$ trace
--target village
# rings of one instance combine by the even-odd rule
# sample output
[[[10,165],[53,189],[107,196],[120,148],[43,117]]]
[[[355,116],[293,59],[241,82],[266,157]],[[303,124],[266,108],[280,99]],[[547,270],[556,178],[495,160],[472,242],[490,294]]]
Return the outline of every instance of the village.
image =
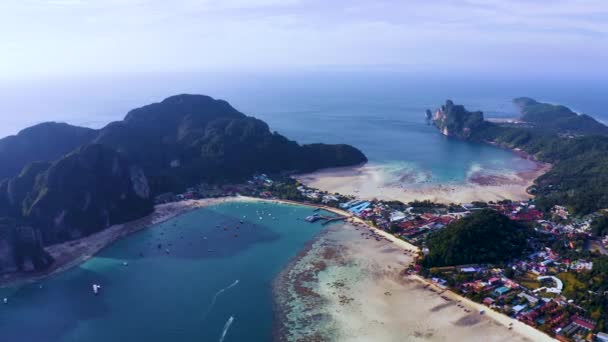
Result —
[[[425,277],[441,289],[453,291],[463,296],[534,327],[561,341],[608,341],[607,327],[601,323],[606,316],[606,308],[596,307],[592,303],[605,303],[608,291],[601,293],[588,288],[576,276],[593,270],[595,257],[608,254],[608,235],[598,239],[592,236],[592,222],[603,213],[598,212],[581,217],[573,217],[564,206],[554,206],[548,213],[535,208],[534,199],[522,202],[503,201],[445,205],[424,201],[405,204],[397,201],[365,200],[338,194],[331,194],[305,186],[288,177],[281,176],[271,179],[268,175],[260,174],[243,184],[218,186],[203,185],[189,189],[183,194],[165,194],[156,198],[157,203],[199,198],[243,195],[269,199],[280,199],[338,208],[367,222],[371,225],[419,247],[421,251],[420,259],[428,252],[425,242],[427,236],[444,228],[451,223],[478,210],[490,209],[533,228],[537,234],[528,241],[530,252],[524,257],[504,265],[464,265],[426,269],[418,264],[411,267],[407,272]],[[309,221],[315,221],[314,214]]]

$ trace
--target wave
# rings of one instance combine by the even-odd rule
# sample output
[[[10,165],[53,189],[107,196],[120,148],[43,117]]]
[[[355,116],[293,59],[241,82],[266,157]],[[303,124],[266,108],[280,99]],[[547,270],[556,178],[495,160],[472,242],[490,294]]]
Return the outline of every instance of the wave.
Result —
[[[231,316],[225,324],[224,327],[222,334],[219,340],[219,342],[223,342],[230,328],[234,321],[234,316]]]
[[[472,163],[468,170],[466,174],[466,177],[469,178],[485,171],[484,167],[481,164],[477,163]]]
[[[213,297],[211,302],[207,310],[203,316],[203,320],[210,314],[216,302],[218,297],[223,293],[233,288],[239,284],[239,280],[235,280],[233,283],[228,286],[224,288],[219,290]]]

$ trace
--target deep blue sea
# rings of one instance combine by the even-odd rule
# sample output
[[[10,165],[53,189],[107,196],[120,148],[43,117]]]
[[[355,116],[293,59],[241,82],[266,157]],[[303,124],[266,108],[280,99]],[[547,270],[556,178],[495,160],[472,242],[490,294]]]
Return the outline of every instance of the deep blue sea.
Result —
[[[85,78],[34,80],[16,82],[0,81],[0,96],[3,124],[0,128],[0,136],[11,134],[28,125],[47,120],[56,120],[99,128],[113,120],[122,119],[128,110],[150,103],[160,101],[167,96],[183,93],[205,94],[226,100],[243,113],[263,119],[274,130],[302,143],[321,142],[351,144],[361,149],[373,163],[383,165],[390,172],[417,172],[423,179],[436,182],[463,181],[471,171],[527,168],[529,165],[505,151],[493,147],[467,143],[443,137],[424,121],[424,110],[437,108],[448,98],[473,110],[482,110],[489,118],[507,118],[519,115],[510,100],[516,96],[530,96],[542,101],[565,104],[574,110],[592,115],[601,120],[608,120],[608,98],[604,95],[608,89],[608,81],[551,80],[516,78],[501,80],[484,77],[473,78],[429,76],[379,72],[306,72],[275,74],[245,73],[192,73],[170,74],[96,75]]]
[[[133,235],[116,243],[82,265],[39,282],[19,287],[0,289],[0,298],[9,297],[8,305],[0,304],[0,341],[5,342],[118,342],[144,341],[149,342],[214,341],[231,342],[272,340],[273,323],[272,283],[278,273],[322,228],[320,223],[312,224],[302,220],[313,212],[309,207],[275,204],[234,202],[217,205],[191,212]],[[98,296],[92,295],[92,284],[100,284],[103,288]]]

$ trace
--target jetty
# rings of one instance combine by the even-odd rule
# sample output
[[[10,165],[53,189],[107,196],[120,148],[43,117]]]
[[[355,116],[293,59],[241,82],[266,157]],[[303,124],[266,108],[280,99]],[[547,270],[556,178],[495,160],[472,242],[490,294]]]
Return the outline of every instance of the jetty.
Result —
[[[318,214],[314,214],[305,218],[306,221],[312,223],[317,222],[315,221],[323,220],[322,225],[324,225],[328,224],[332,222],[345,220],[351,217],[347,216],[343,216],[339,215],[335,216],[326,216]]]

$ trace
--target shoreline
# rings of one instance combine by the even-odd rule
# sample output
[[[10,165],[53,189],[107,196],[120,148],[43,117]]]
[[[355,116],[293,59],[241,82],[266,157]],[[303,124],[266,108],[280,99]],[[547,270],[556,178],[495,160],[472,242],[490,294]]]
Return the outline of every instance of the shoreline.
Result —
[[[164,222],[191,211],[207,206],[241,199],[238,197],[221,197],[168,203],[155,206],[154,211],[147,216],[130,222],[114,225],[101,231],[79,239],[48,246],[44,248],[54,259],[53,264],[47,269],[41,272],[29,273],[11,273],[0,277],[0,288],[16,286],[42,280],[48,277],[68,270],[85,262],[116,241],[160,223]]]
[[[476,201],[498,201],[507,199],[516,201],[534,198],[527,190],[535,184],[536,180],[552,168],[551,164],[539,161],[533,156],[519,149],[512,149],[490,142],[485,142],[498,148],[507,149],[516,157],[530,161],[535,164],[528,170],[521,170],[509,174],[473,173],[463,182],[432,183],[428,182],[403,183],[386,180],[387,176],[380,166],[371,164],[346,167],[325,169],[305,174],[298,174],[291,177],[304,185],[333,193],[336,192],[345,195],[351,195],[361,199],[397,200],[406,203],[426,200],[443,204],[457,204],[470,203]],[[400,177],[404,179],[414,178],[409,174]]]
[[[54,259],[53,264],[47,269],[41,272],[23,273],[10,273],[0,277],[0,288],[10,287],[35,282],[78,266],[93,257],[105,248],[121,239],[160,223],[164,222],[194,210],[212,205],[230,202],[262,202],[304,206],[326,210],[342,216],[353,217],[350,213],[339,209],[308,203],[277,199],[266,199],[244,196],[209,198],[194,200],[188,200],[157,205],[152,213],[142,218],[122,224],[114,225],[101,231],[79,239],[48,246],[44,248]],[[366,224],[363,220],[356,218],[362,224]],[[400,240],[394,237],[395,240]]]
[[[359,341],[376,340],[381,341],[412,338],[416,340],[442,341],[448,338],[459,340],[475,340],[475,337],[489,341],[554,341],[551,337],[525,324],[451,292],[441,289],[424,278],[404,274],[404,269],[413,263],[416,254],[405,250],[367,226],[356,226],[344,223],[327,229],[301,251],[277,277],[273,285],[279,321],[275,323],[274,341],[318,340]]]
[[[33,274],[18,274],[0,279],[0,288],[14,286],[34,282],[78,266],[118,240],[145,229],[191,211],[208,206],[223,203],[239,201],[248,202],[252,201],[279,204],[305,206],[313,208],[319,208],[340,215],[349,217],[346,222],[339,224],[352,227],[351,232],[359,231],[370,236],[375,237],[374,241],[388,245],[392,252],[386,254],[391,256],[389,261],[397,261],[405,255],[410,259],[407,263],[399,262],[399,275],[412,262],[419,251],[418,247],[370,225],[365,221],[341,209],[308,203],[277,199],[265,199],[243,196],[238,196],[176,202],[156,206],[154,212],[148,216],[125,224],[113,226],[103,231],[81,239],[47,247],[49,252],[58,257],[52,267],[44,272]],[[454,301],[467,303],[468,306],[478,311],[482,309],[486,311],[491,319],[503,325],[511,323],[520,330],[527,331],[526,335],[533,340],[539,340],[539,336],[548,340],[553,340],[549,336],[525,324],[465,298],[449,290],[445,294]],[[288,264],[279,274],[273,283],[273,294],[279,293],[279,284],[285,284],[286,274],[306,255],[312,251],[315,244],[332,232],[332,224],[304,246],[300,252]],[[277,341],[285,339],[278,339],[281,335],[281,325],[286,316],[284,309],[279,307],[275,300],[276,315],[280,319],[274,324],[273,331]],[[406,277],[429,287],[438,288],[434,283],[417,275]]]
[[[545,333],[516,319],[510,317],[494,310],[482,304],[473,301],[456,293],[451,290],[446,290],[439,287],[434,283],[418,275],[413,275],[412,278],[417,280],[426,285],[426,284],[438,291],[443,291],[443,294],[453,300],[464,303],[471,308],[474,308],[476,312],[484,311],[484,315],[491,317],[494,320],[506,326],[512,324],[513,329],[517,328],[525,331],[526,334],[535,341],[545,340],[548,341],[558,341]]]

